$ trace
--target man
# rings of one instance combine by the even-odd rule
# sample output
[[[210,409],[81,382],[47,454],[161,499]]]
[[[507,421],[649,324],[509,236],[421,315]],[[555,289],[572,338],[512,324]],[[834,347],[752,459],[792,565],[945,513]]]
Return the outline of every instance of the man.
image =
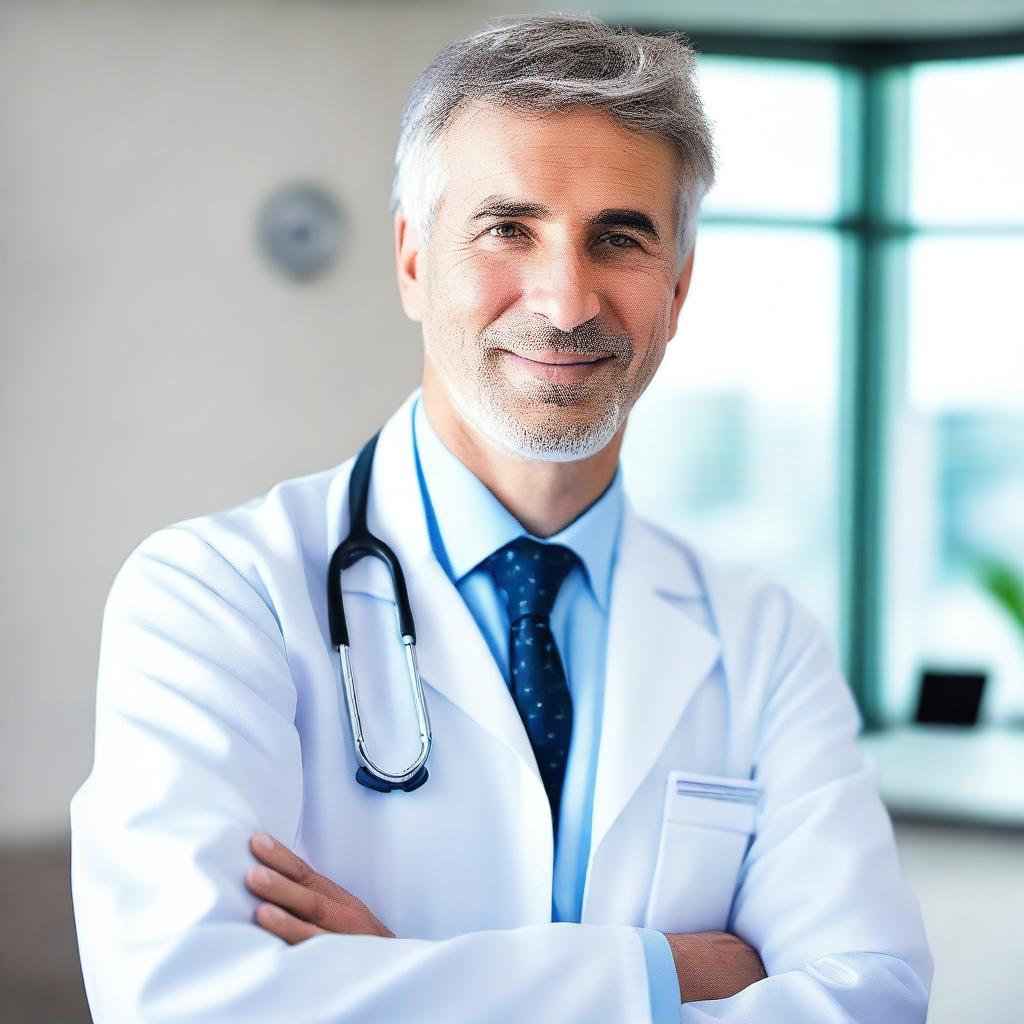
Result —
[[[873,775],[856,748],[857,712],[817,620],[778,584],[717,562],[637,518],[623,495],[618,457],[628,413],[657,370],[690,286],[697,208],[715,173],[710,134],[692,82],[692,53],[683,41],[612,30],[595,19],[547,15],[505,21],[448,47],[417,80],[406,108],[396,162],[393,223],[403,309],[424,329],[424,381],[382,430],[371,473],[368,526],[396,551],[407,577],[433,737],[426,783],[387,795],[357,785],[325,606],[328,559],[352,518],[348,492],[353,463],[280,484],[260,500],[160,530],[134,550],[114,582],[103,620],[95,769],[72,802],[74,898],[86,986],[96,1020],[683,1022],[921,1022],[933,970],[917,907],[905,884]],[[403,680],[390,582],[365,559],[341,574],[365,738],[376,764],[409,765],[420,745]]]

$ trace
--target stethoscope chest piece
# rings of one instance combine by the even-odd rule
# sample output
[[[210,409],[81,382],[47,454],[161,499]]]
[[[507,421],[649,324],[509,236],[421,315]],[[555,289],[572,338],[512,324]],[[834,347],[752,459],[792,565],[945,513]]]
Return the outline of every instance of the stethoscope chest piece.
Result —
[[[355,776],[358,783],[371,790],[386,793],[399,789],[410,793],[427,781],[428,773],[425,766],[431,743],[431,731],[415,651],[415,627],[404,577],[398,558],[385,542],[369,532],[366,520],[370,476],[374,451],[379,434],[374,436],[364,446],[357,458],[349,481],[350,532],[335,549],[329,564],[327,586],[328,616],[332,647],[337,650],[356,757],[360,763]],[[373,762],[369,755],[363,733],[349,649],[350,643],[342,596],[341,573],[364,556],[376,557],[386,565],[390,573],[398,616],[399,633],[405,656],[407,672],[416,712],[420,743],[420,753],[409,767],[399,772],[389,772]]]
[[[424,764],[412,778],[405,782],[399,783],[394,783],[382,780],[376,777],[364,766],[360,766],[356,772],[356,780],[365,787],[381,792],[389,792],[399,787],[406,792],[411,792],[424,783],[428,777],[428,771]]]

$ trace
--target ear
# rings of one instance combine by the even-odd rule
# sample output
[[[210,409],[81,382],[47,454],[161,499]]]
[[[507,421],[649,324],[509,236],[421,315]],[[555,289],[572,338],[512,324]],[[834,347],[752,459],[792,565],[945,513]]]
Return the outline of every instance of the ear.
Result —
[[[680,312],[688,292],[692,273],[695,250],[694,244],[687,258],[675,289],[668,335],[669,340],[675,336]]]
[[[395,212],[394,225],[394,232],[397,272],[397,277],[403,309],[410,320],[419,322],[422,318],[422,282],[419,275],[420,267],[420,244],[417,231],[399,209]]]

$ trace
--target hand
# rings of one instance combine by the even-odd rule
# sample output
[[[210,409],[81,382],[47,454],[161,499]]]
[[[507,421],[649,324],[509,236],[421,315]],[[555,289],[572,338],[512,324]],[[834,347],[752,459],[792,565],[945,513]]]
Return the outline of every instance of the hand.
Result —
[[[393,933],[355,896],[314,870],[286,847],[271,839],[272,849],[264,849],[257,840],[267,838],[258,833],[250,839],[250,850],[262,863],[249,869],[245,878],[247,889],[266,901],[256,909],[255,921],[264,928],[292,945],[317,935],[332,933],[395,937]]]
[[[733,995],[767,976],[758,952],[737,936],[720,930],[694,933],[678,933],[666,934],[675,962],[680,989],[680,1002],[721,999]]]

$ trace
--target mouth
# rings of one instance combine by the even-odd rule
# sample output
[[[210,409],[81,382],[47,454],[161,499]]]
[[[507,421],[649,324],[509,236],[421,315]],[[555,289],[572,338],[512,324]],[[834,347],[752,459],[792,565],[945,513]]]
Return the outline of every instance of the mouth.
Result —
[[[528,357],[506,350],[502,350],[523,359],[545,365],[581,365],[593,363],[612,357],[608,355],[588,353],[558,353],[551,351],[546,351],[539,353],[534,357]]]
[[[614,356],[589,353],[558,353],[547,351],[536,354],[536,358],[529,358],[504,349],[499,349],[503,359],[515,368],[533,377],[553,383],[571,383],[580,381],[596,372],[598,367],[614,358]]]

